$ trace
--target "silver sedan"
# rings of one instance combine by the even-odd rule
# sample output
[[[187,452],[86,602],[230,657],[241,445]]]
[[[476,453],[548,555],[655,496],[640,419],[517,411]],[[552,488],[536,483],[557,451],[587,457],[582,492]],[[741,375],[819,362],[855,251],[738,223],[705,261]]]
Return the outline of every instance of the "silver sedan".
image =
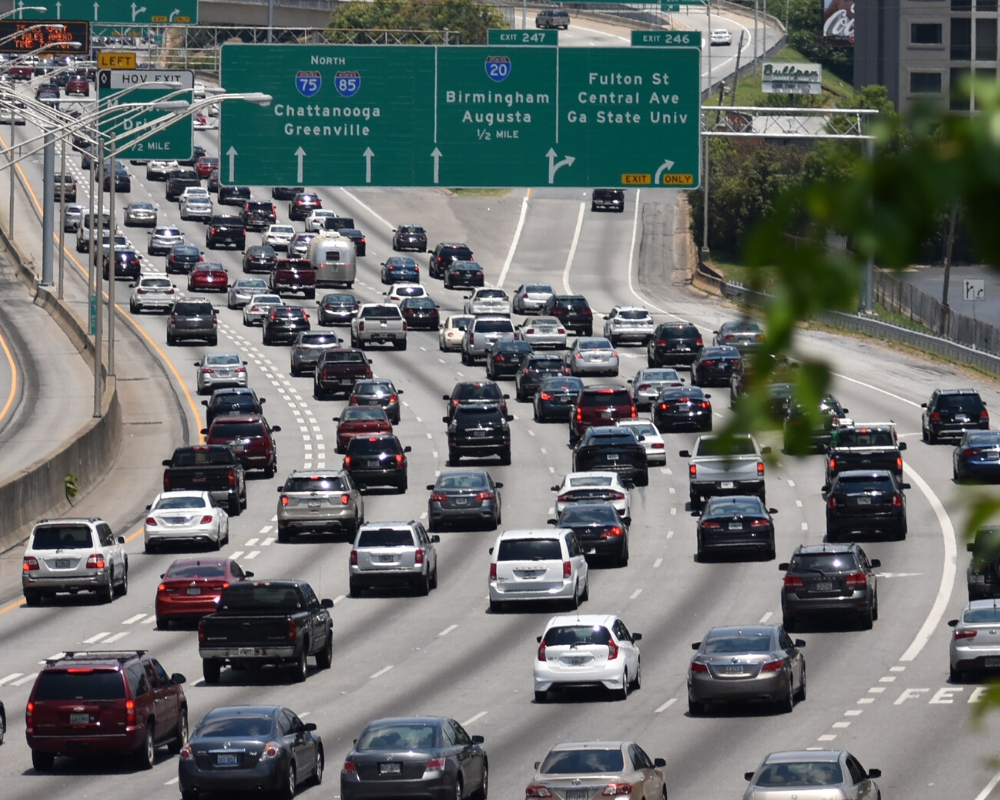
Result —
[[[530,343],[534,349],[544,348],[565,349],[567,344],[567,331],[563,324],[555,317],[538,317],[531,319],[526,319],[514,329],[516,338]]]
[[[157,211],[154,205],[148,202],[133,202],[126,206],[124,212],[124,225],[127,227],[155,227],[157,223]]]
[[[545,304],[549,297],[553,296],[554,292],[550,284],[543,283],[530,283],[519,286],[512,296],[512,311],[519,314],[538,313]]]
[[[1000,611],[994,599],[984,599],[967,602],[959,619],[950,620],[948,624],[954,629],[950,644],[950,675],[952,683],[960,683],[969,673],[978,672],[1000,673]]]
[[[761,798],[772,800],[880,800],[882,796],[874,779],[881,778],[881,770],[864,768],[855,756],[846,751],[810,750],[777,752],[769,754],[756,770],[743,774],[749,784],[743,796],[744,800],[755,800]]]
[[[684,381],[676,370],[671,368],[646,368],[638,371],[633,378],[627,381],[631,386],[632,398],[638,409],[650,408],[658,399],[663,389],[683,387]]]
[[[196,376],[197,390],[198,394],[206,394],[218,388],[227,387],[248,387],[247,362],[242,361],[238,353],[207,353],[200,362],[195,362],[195,366],[199,368]]]
[[[600,375],[617,376],[619,369],[619,358],[610,341],[602,337],[581,337],[576,340],[566,356],[566,363],[573,375]]]
[[[169,254],[170,250],[175,245],[184,243],[184,235],[179,228],[168,226],[159,226],[150,231],[147,248],[148,255],[164,255]]]
[[[229,309],[239,309],[245,307],[254,296],[268,293],[268,287],[266,281],[260,278],[238,278],[231,286],[228,292],[227,305]]]
[[[261,325],[264,319],[273,307],[284,305],[282,298],[278,295],[274,294],[259,294],[253,296],[243,308],[243,322],[244,326],[250,326]]]
[[[688,705],[691,716],[704,714],[708,701],[729,702],[747,702],[760,701],[776,704],[783,712],[791,712],[796,700],[806,700],[806,665],[801,649],[806,643],[801,640],[792,641],[781,626],[750,625],[745,627],[712,628],[702,641],[691,645],[696,652],[691,662],[688,673]]]

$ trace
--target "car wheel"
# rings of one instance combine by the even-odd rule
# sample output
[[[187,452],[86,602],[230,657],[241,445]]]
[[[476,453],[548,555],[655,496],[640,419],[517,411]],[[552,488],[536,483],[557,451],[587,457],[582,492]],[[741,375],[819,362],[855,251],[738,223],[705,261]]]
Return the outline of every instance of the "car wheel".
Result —
[[[873,627],[873,622],[874,620],[872,608],[870,606],[867,611],[862,613],[860,620],[860,626],[862,630],[871,630]]]
[[[352,579],[349,584],[349,593],[352,598],[357,598],[361,596],[362,590],[361,586]]]
[[[294,760],[291,760],[288,766],[286,778],[282,787],[278,792],[278,796],[284,800],[291,800],[295,796],[297,785],[297,778]]]
[[[430,589],[438,589],[438,572],[436,566],[430,578]]]
[[[690,493],[689,500],[690,508],[692,512],[700,511],[702,503],[700,495],[694,493]]]
[[[0,709],[0,745],[2,745],[5,735],[7,726],[6,721],[5,713]]]
[[[631,684],[627,668],[624,668],[622,675],[622,688],[616,692],[616,699],[620,701],[628,700]]]
[[[785,613],[782,620],[782,627],[785,629],[786,633],[791,633],[795,631],[796,621],[794,617]]]
[[[575,610],[579,608],[580,604],[579,586],[578,584],[574,586],[574,592],[573,596],[569,599],[569,606],[571,610]]]
[[[319,669],[328,669],[332,666],[333,650],[332,630],[327,634],[327,641],[322,651],[316,654],[316,664]]]
[[[927,438],[927,443],[933,445],[937,443],[938,437],[932,432],[928,429]]]
[[[511,452],[509,448],[502,451],[500,456],[502,465],[507,466],[511,465]]]
[[[463,784],[461,776],[456,776],[455,789],[455,800],[463,800],[464,797]]]
[[[177,341],[176,337],[167,332],[166,338],[166,342],[168,346],[175,346]]]
[[[637,477],[635,482],[636,486],[648,486],[649,482],[649,478],[648,471],[642,473]]]
[[[203,678],[206,684],[213,685],[219,683],[221,672],[221,662],[216,659],[203,659]]]
[[[322,748],[318,748],[316,752],[316,761],[313,775],[311,781],[312,784],[317,786],[322,784],[325,764],[325,757]]]
[[[149,770],[153,768],[155,760],[155,742],[154,738],[155,726],[153,722],[147,721],[145,735],[143,744],[135,754],[136,763],[139,769],[144,770]]]
[[[487,800],[488,796],[489,780],[489,768],[488,761],[484,755],[482,767],[482,776],[480,786],[474,797],[478,800]]]
[[[170,627],[170,620],[157,616],[155,623],[157,630],[168,630]]]
[[[114,594],[114,574],[112,570],[109,576],[109,582],[107,586],[103,587],[98,587],[96,594],[99,600],[104,603],[109,603],[113,602]]]
[[[211,337],[210,337],[208,341],[209,346],[214,347],[218,346],[218,337],[219,336],[215,335]]]
[[[276,463],[272,463],[265,467],[264,472],[264,476],[266,479],[270,479],[274,477],[276,470]]]
[[[954,666],[950,666],[949,673],[950,682],[955,684],[964,683],[964,672],[960,670],[957,670]]]
[[[119,585],[114,588],[114,593],[119,597],[127,595],[128,591],[128,568],[127,561],[123,571],[123,576]]]
[[[308,673],[307,668],[307,651],[309,642],[306,639],[303,643],[300,653],[294,666],[293,682],[300,683],[305,681]]]
[[[787,697],[779,702],[779,711],[786,714],[793,712],[795,703],[795,695],[793,685],[793,680],[791,676],[789,676],[787,691]]]
[[[872,618],[874,620],[878,620],[879,609],[878,608],[878,597],[876,593],[873,599]]]
[[[51,753],[45,753],[32,750],[32,765],[36,772],[46,772],[51,771],[54,765],[55,755]]]
[[[924,443],[928,442],[928,434],[926,426],[922,424],[921,429],[921,438]]]
[[[632,691],[638,691],[641,687],[641,660],[637,661],[636,673],[631,686]]]
[[[537,691],[537,689],[534,693],[534,697],[536,704],[544,704],[547,700],[548,695],[548,691]]]
[[[489,605],[490,613],[498,615],[504,613],[504,605],[502,601],[496,601],[491,599]]]
[[[803,663],[799,690],[795,697],[799,703],[806,701],[807,691],[807,673],[805,664]]]
[[[186,709],[182,708],[179,713],[178,722],[175,731],[175,736],[168,747],[170,753],[176,755],[187,744],[188,736],[188,718]]]
[[[623,544],[622,549],[617,558],[617,566],[622,567],[627,567],[629,562],[629,548],[627,538]]]
[[[418,596],[428,596],[430,589],[430,580],[429,575],[425,575],[416,583],[416,592]]]
[[[702,701],[696,701],[689,697],[688,702],[688,715],[694,717],[703,715],[705,712],[705,703]]]

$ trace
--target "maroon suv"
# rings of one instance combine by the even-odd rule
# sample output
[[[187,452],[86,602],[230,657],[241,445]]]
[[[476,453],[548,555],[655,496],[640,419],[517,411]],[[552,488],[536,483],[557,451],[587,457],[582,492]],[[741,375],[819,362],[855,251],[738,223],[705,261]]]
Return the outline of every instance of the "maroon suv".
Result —
[[[26,707],[26,737],[35,770],[40,772],[52,769],[57,755],[85,757],[100,753],[127,753],[133,756],[141,769],[152,769],[156,747],[166,744],[174,755],[186,744],[188,736],[188,712],[185,694],[181,686],[186,681],[182,674],[168,675],[159,662],[142,650],[94,652],[67,652],[57,659],[49,660],[37,676]]]
[[[620,419],[633,419],[638,417],[637,409],[628,389],[615,386],[587,386],[581,390],[576,400],[573,412],[570,417],[570,439],[574,444],[590,426],[610,426]]]
[[[219,444],[228,445],[242,464],[245,470],[258,469],[263,470],[267,478],[273,477],[277,468],[276,447],[272,434],[281,430],[279,426],[269,426],[265,418],[257,413],[245,415],[226,415],[215,418],[209,428],[201,430],[206,436],[206,445]]]

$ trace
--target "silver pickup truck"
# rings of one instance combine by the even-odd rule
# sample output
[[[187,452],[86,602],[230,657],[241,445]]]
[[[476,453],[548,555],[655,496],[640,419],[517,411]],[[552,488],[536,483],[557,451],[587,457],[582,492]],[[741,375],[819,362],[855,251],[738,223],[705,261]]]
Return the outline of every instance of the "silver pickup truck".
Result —
[[[765,503],[765,464],[762,456],[770,453],[770,447],[761,447],[750,434],[734,436],[728,443],[720,437],[712,435],[698,437],[693,451],[681,450],[679,455],[688,459],[689,487],[691,511],[700,510],[704,498],[714,496],[739,495],[756,495]]]
[[[398,350],[406,350],[407,327],[399,307],[391,303],[362,304],[356,316],[351,320],[351,346],[363,348],[374,343],[384,344],[388,343]]]

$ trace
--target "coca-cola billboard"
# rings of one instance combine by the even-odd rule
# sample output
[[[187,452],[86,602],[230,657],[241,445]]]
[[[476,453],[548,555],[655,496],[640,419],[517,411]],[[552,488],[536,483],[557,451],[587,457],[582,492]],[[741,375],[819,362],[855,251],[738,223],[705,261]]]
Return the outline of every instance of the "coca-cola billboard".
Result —
[[[854,46],[854,10],[855,0],[823,0],[823,36],[826,42],[830,44],[845,46]]]

